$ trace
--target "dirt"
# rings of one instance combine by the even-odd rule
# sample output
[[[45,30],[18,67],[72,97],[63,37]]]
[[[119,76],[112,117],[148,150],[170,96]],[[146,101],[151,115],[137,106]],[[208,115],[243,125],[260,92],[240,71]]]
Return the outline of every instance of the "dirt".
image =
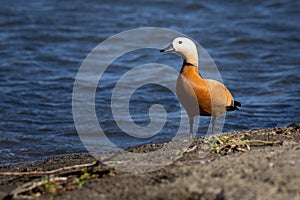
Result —
[[[20,176],[6,175],[0,176],[0,199],[8,199],[25,197],[29,198],[52,199],[151,199],[300,199],[300,125],[278,128],[251,130],[223,134],[219,137],[222,143],[217,143],[204,158],[199,147],[207,138],[203,137],[194,139],[193,145],[197,147],[185,153],[174,163],[156,171],[141,173],[127,173],[108,168],[95,160],[93,156],[85,154],[77,154],[53,157],[42,161],[0,167],[0,172],[23,172],[46,171],[79,164],[92,163],[91,167],[61,171],[52,175],[24,175]],[[52,185],[36,187],[13,196],[14,190],[25,184],[45,180],[45,176],[49,181],[49,177],[65,177],[66,181],[51,183]],[[162,144],[150,145],[131,148],[128,151],[139,152],[147,152],[160,148]]]

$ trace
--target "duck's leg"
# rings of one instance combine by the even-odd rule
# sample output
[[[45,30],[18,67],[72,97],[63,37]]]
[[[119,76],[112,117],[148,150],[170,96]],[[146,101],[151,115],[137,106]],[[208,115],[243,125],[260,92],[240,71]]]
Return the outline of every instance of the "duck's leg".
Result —
[[[212,116],[212,135],[214,139],[215,143],[216,141],[219,142],[221,145],[223,143],[217,135],[214,135],[214,130],[215,126],[216,118],[215,116]]]
[[[189,118],[190,131],[190,135],[189,136],[191,141],[193,138],[193,125],[194,119],[193,118]]]
[[[212,116],[212,135],[214,135],[215,122],[216,118],[215,116]]]
[[[193,136],[193,126],[194,118],[189,118],[190,132],[189,136],[190,142],[192,142]],[[184,151],[182,152],[186,153],[191,152],[197,149],[197,145],[193,146],[191,146],[182,150]]]

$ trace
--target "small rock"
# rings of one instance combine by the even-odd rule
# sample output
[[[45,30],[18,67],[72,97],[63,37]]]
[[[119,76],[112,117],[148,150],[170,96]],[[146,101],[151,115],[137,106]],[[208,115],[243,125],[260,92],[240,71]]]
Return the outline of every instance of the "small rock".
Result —
[[[271,169],[274,165],[274,163],[272,162],[271,163],[270,161],[269,166]]]

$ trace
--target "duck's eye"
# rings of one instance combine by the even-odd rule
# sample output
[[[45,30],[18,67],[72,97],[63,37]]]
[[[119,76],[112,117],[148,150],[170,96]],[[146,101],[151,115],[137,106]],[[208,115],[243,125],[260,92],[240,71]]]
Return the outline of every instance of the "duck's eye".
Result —
[[[182,41],[177,42],[180,44],[182,44]]]

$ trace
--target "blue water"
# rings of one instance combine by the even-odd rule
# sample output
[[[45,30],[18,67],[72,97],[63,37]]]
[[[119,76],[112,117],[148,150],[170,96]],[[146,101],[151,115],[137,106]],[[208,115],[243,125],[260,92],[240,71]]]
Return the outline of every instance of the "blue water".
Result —
[[[277,0],[257,1],[235,1],[231,2],[215,1],[208,2],[192,1],[153,1],[149,2],[131,1],[76,1],[68,2],[53,0],[51,1],[2,1],[0,9],[0,55],[1,59],[0,66],[0,164],[5,164],[35,160],[55,155],[87,152],[78,136],[74,125],[72,111],[72,92],[76,74],[83,60],[94,47],[107,38],[125,30],[146,26],[167,28],[181,32],[196,40],[206,49],[217,65],[222,75],[224,83],[231,91],[236,100],[240,101],[243,107],[240,111],[228,114],[223,131],[229,131],[291,125],[300,122],[300,47],[300,1],[281,1]],[[138,145],[137,141],[123,134],[115,124],[109,110],[109,95],[100,100],[101,92],[109,94],[118,77],[136,65],[152,62],[170,64],[179,72],[181,65],[181,59],[174,55],[162,55],[152,49],[148,51],[138,51],[116,61],[112,67],[108,77],[102,83],[108,91],[97,91],[96,108],[97,113],[107,113],[101,126],[112,136],[112,140],[125,146]],[[164,88],[152,84],[138,89],[132,98],[131,107],[132,118],[140,125],[147,125],[149,118],[146,111],[153,102],[163,104],[175,119],[179,111],[175,96]],[[163,129],[164,133],[152,138],[146,142],[163,142],[178,129],[178,120],[169,120]],[[202,119],[198,134],[206,131],[208,120]]]

